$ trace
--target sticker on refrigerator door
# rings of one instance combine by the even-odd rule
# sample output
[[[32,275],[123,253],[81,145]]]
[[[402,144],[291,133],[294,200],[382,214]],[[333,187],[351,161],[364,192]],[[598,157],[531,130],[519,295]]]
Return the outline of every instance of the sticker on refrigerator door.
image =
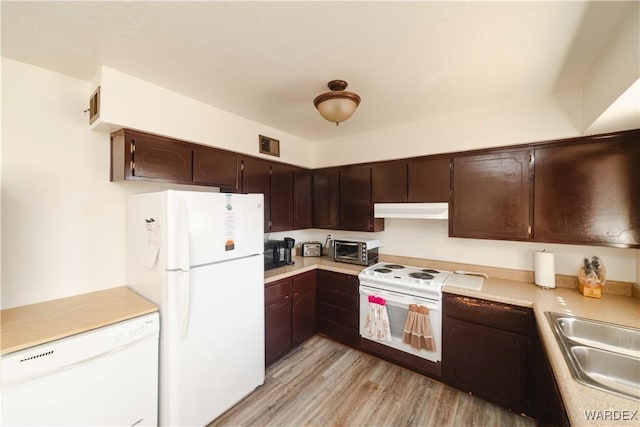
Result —
[[[160,234],[158,226],[153,218],[145,218],[146,238],[146,244],[144,250],[143,261],[143,265],[149,268],[153,267],[158,257],[160,246]]]
[[[231,194],[226,194],[226,198],[224,218],[224,234],[225,242],[224,246],[226,251],[231,251],[235,249],[236,220],[237,219],[232,204],[232,200]]]

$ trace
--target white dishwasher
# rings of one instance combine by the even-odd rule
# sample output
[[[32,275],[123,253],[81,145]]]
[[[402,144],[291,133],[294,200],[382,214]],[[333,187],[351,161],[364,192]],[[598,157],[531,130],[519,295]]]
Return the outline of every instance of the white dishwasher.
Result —
[[[3,426],[24,425],[91,425],[128,426],[157,425],[159,322],[159,316],[156,312],[5,355],[2,359],[2,394],[1,420]]]

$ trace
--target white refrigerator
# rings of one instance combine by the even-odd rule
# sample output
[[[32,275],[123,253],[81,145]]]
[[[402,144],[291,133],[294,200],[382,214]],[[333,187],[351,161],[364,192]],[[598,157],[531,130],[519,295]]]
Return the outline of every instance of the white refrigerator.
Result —
[[[227,194],[169,190],[163,192],[132,195],[128,199],[127,282],[129,287],[158,305],[160,310],[159,424],[168,426],[205,425],[220,415],[264,382],[264,284],[263,261],[263,196],[259,194]]]

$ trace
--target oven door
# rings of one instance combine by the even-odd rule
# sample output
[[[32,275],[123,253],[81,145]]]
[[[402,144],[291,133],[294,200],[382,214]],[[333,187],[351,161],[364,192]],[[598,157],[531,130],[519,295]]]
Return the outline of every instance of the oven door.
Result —
[[[359,325],[361,337],[417,356],[435,362],[441,361],[442,348],[442,340],[441,301],[412,296],[394,292],[381,290],[361,285],[359,289],[360,298],[359,309]],[[417,304],[429,308],[429,320],[435,343],[435,351],[429,351],[422,349],[417,349],[403,342],[404,327],[409,311],[409,304]],[[369,296],[383,297],[389,320],[392,342],[380,341],[366,335],[364,326],[369,309]]]

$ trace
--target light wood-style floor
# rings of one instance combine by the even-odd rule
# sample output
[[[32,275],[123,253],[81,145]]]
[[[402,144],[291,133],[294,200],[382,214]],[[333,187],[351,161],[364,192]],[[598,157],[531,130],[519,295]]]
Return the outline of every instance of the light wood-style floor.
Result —
[[[322,337],[315,336],[267,369],[265,383],[250,395],[209,425],[212,426],[433,426],[489,426],[534,427],[534,421],[513,413],[457,390],[442,383]]]

